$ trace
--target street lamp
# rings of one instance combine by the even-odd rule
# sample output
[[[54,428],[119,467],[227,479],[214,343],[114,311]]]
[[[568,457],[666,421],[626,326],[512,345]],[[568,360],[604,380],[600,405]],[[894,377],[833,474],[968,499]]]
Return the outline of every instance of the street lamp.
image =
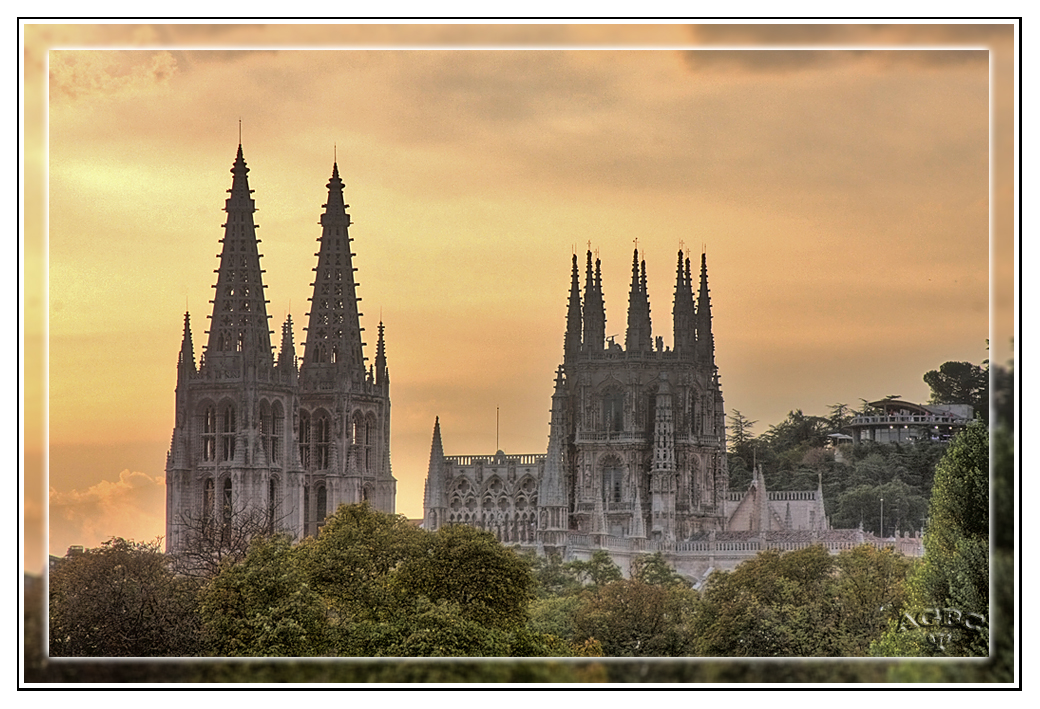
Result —
[[[883,533],[884,505],[884,501],[883,497],[879,499],[881,504],[880,511],[880,526],[879,535],[882,539],[884,538]]]

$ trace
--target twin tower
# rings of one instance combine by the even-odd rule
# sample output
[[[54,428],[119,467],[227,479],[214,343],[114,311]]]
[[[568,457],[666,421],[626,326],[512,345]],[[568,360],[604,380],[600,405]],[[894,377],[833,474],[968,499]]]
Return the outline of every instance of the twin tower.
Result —
[[[702,254],[699,283],[695,291],[690,260],[679,251],[673,305],[673,346],[669,349],[652,333],[645,264],[633,253],[625,346],[607,340],[600,260],[586,254],[584,298],[580,290],[578,256],[573,257],[562,366],[557,371],[552,402],[548,450],[544,456],[444,456],[439,420],[435,427],[425,499],[425,527],[432,529],[458,521],[491,530],[506,543],[532,544],[547,550],[561,551],[602,547],[625,548],[637,540],[667,544],[726,529],[727,482],[724,404],[715,360],[706,260]]]
[[[197,365],[188,313],[177,368],[175,425],[166,466],[166,535],[168,551],[180,551],[200,538],[230,540],[232,535],[280,529],[301,537],[313,534],[340,504],[368,501],[379,510],[394,512],[396,488],[389,457],[390,415],[389,382],[382,323],[379,327],[374,364],[366,366],[359,318],[357,288],[348,232],[351,223],[343,195],[344,184],[334,163],[321,222],[322,230],[302,363],[295,352],[291,316],[283,323],[277,358],[272,347],[254,216],[256,210],[240,144],[233,167],[219,265],[206,346]]]

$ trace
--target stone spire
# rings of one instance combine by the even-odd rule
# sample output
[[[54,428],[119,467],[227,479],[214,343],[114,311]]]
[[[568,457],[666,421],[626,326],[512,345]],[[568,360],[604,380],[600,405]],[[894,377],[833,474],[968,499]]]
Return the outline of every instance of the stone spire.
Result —
[[[439,423],[439,417],[436,417],[434,426],[428,470],[424,495],[424,526],[427,530],[434,531],[448,521],[445,517],[447,503],[443,468],[444,460],[443,448]]]
[[[694,304],[690,279],[690,264],[689,259],[685,260],[684,270],[683,250],[679,250],[678,257],[675,292],[673,306],[673,346],[675,351],[679,353],[692,353],[695,341]]]
[[[253,214],[256,210],[248,184],[248,171],[240,144],[232,170],[233,180],[225,208],[227,217],[218,274],[205,359],[207,365],[230,364],[229,360],[239,360],[244,354],[248,359],[247,364],[272,365],[272,356],[269,326],[261,274],[260,257]]]
[[[593,270],[591,249],[587,254],[586,275],[583,314],[583,350],[588,352],[597,353],[603,350],[605,338],[605,316],[600,273],[600,260],[596,260],[595,273]]]
[[[582,319],[581,300],[577,259],[577,255],[573,253],[572,258],[571,289],[568,303],[567,320],[564,347],[564,361],[569,363],[574,360],[581,351],[582,337]]]
[[[338,372],[337,379],[357,383],[364,379],[365,371],[357,295],[354,274],[348,229],[351,223],[343,196],[344,185],[338,171],[338,165],[334,162],[332,176],[328,184],[328,199],[320,219],[322,230],[312,299],[301,374],[306,386],[313,386],[313,379],[322,371]]]
[[[378,333],[376,354],[375,361],[375,384],[382,386],[389,381],[387,364],[385,354],[384,323],[380,320],[378,327]]]
[[[645,525],[642,508],[641,490],[641,486],[638,480],[634,480],[635,494],[633,509],[633,514],[632,525],[629,536],[636,538],[645,538]]]
[[[642,264],[642,273],[638,258],[638,250],[634,250],[628,314],[628,325],[626,333],[626,351],[633,353],[644,353],[652,350],[652,343],[649,304],[646,282],[645,260]]]
[[[190,326],[190,314],[186,312],[184,318],[184,325],[182,341],[182,345],[178,357],[178,381],[196,373],[194,351],[191,331]]]
[[[707,278],[706,255],[702,252],[699,295],[698,293],[696,318],[697,322],[697,344],[699,358],[714,365],[714,342],[711,325],[712,318]]]
[[[280,348],[278,356],[277,364],[279,368],[296,368],[296,356],[292,326],[291,314],[286,317],[282,327],[282,335]]]
[[[652,520],[652,531],[664,540],[675,540],[676,471],[675,438],[671,390],[665,374],[661,373],[655,400],[654,451],[650,477],[653,515]]]
[[[567,536],[569,499],[564,468],[565,464],[564,455],[567,435],[566,428],[566,393],[563,367],[558,367],[552,402],[549,440],[543,476],[539,484],[538,503],[541,509],[539,522],[540,538],[543,544],[555,547],[565,545]]]

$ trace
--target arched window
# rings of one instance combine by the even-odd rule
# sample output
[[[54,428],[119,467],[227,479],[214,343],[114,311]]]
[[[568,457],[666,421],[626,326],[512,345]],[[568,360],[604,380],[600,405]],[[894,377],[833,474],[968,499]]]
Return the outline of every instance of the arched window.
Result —
[[[310,470],[310,415],[306,412],[301,410],[299,420],[299,454],[301,466],[306,470]]]
[[[329,465],[330,422],[327,415],[322,415],[315,421],[316,445],[316,469],[321,470],[327,469]]]
[[[259,431],[261,438],[261,443],[269,464],[271,461],[271,448],[272,418],[270,407],[266,401],[260,403],[259,422]]]
[[[205,482],[204,486],[202,512],[202,520],[203,534],[208,537],[212,532],[215,497],[215,484],[213,478],[208,478]]]
[[[230,540],[233,511],[232,482],[230,478],[226,478],[223,485],[222,504],[222,534],[223,540],[226,544]]]
[[[316,506],[317,518],[317,528],[319,529],[324,526],[325,519],[327,515],[327,496],[326,487],[323,485],[318,485],[316,491],[317,502]]]
[[[275,402],[272,411],[271,445],[270,458],[271,464],[280,464],[282,455],[282,440],[284,428],[284,413],[280,402]]]
[[[220,440],[221,460],[226,461],[234,460],[235,452],[235,439],[236,427],[235,410],[233,405],[227,404],[223,409],[221,414],[220,429]]]
[[[604,506],[608,509],[620,507],[622,500],[623,469],[618,461],[609,461],[603,466],[602,479],[602,490]]]
[[[363,460],[365,473],[372,471],[372,446],[375,435],[375,419],[371,415],[366,418],[364,426],[364,449]]]
[[[274,534],[274,529],[277,501],[277,480],[273,477],[269,479],[268,488],[267,521],[267,530],[269,534]]]
[[[603,420],[605,429],[610,432],[618,432],[623,430],[623,415],[624,397],[622,392],[618,390],[609,390],[603,396]]]
[[[206,406],[202,415],[202,455],[204,461],[214,461],[216,458],[216,442],[217,422],[216,411],[213,406]]]

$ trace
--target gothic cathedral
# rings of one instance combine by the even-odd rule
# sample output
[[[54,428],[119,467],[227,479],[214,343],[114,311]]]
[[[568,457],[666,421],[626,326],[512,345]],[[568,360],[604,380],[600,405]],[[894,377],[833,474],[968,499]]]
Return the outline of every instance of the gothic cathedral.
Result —
[[[437,422],[426,489],[425,527],[431,529],[457,521],[490,528],[505,542],[537,543],[547,550],[597,544],[607,538],[670,543],[725,529],[728,482],[723,399],[714,354],[706,260],[702,254],[699,285],[695,295],[690,260],[679,251],[673,309],[673,348],[665,348],[661,337],[653,338],[645,265],[634,252],[625,347],[605,338],[605,313],[599,259],[593,263],[591,250],[586,257],[584,300],[580,291],[577,255],[573,256],[563,362],[557,371],[552,402],[548,451],[545,456],[471,456],[444,456]],[[537,485],[523,483],[537,477]]]
[[[166,467],[166,534],[168,551],[177,551],[189,543],[192,534],[226,534],[238,523],[284,530],[300,538],[313,534],[340,504],[368,501],[374,508],[393,513],[397,483],[392,475],[389,455],[390,417],[389,382],[382,323],[379,327],[374,365],[365,366],[349,228],[351,223],[343,195],[344,186],[335,162],[321,219],[322,230],[303,359],[299,362],[295,352],[291,316],[283,323],[277,359],[272,348],[256,232],[255,207],[240,144],[225,209],[227,213],[207,344],[196,367],[189,315],[185,315],[183,339],[177,365],[175,425]]]

